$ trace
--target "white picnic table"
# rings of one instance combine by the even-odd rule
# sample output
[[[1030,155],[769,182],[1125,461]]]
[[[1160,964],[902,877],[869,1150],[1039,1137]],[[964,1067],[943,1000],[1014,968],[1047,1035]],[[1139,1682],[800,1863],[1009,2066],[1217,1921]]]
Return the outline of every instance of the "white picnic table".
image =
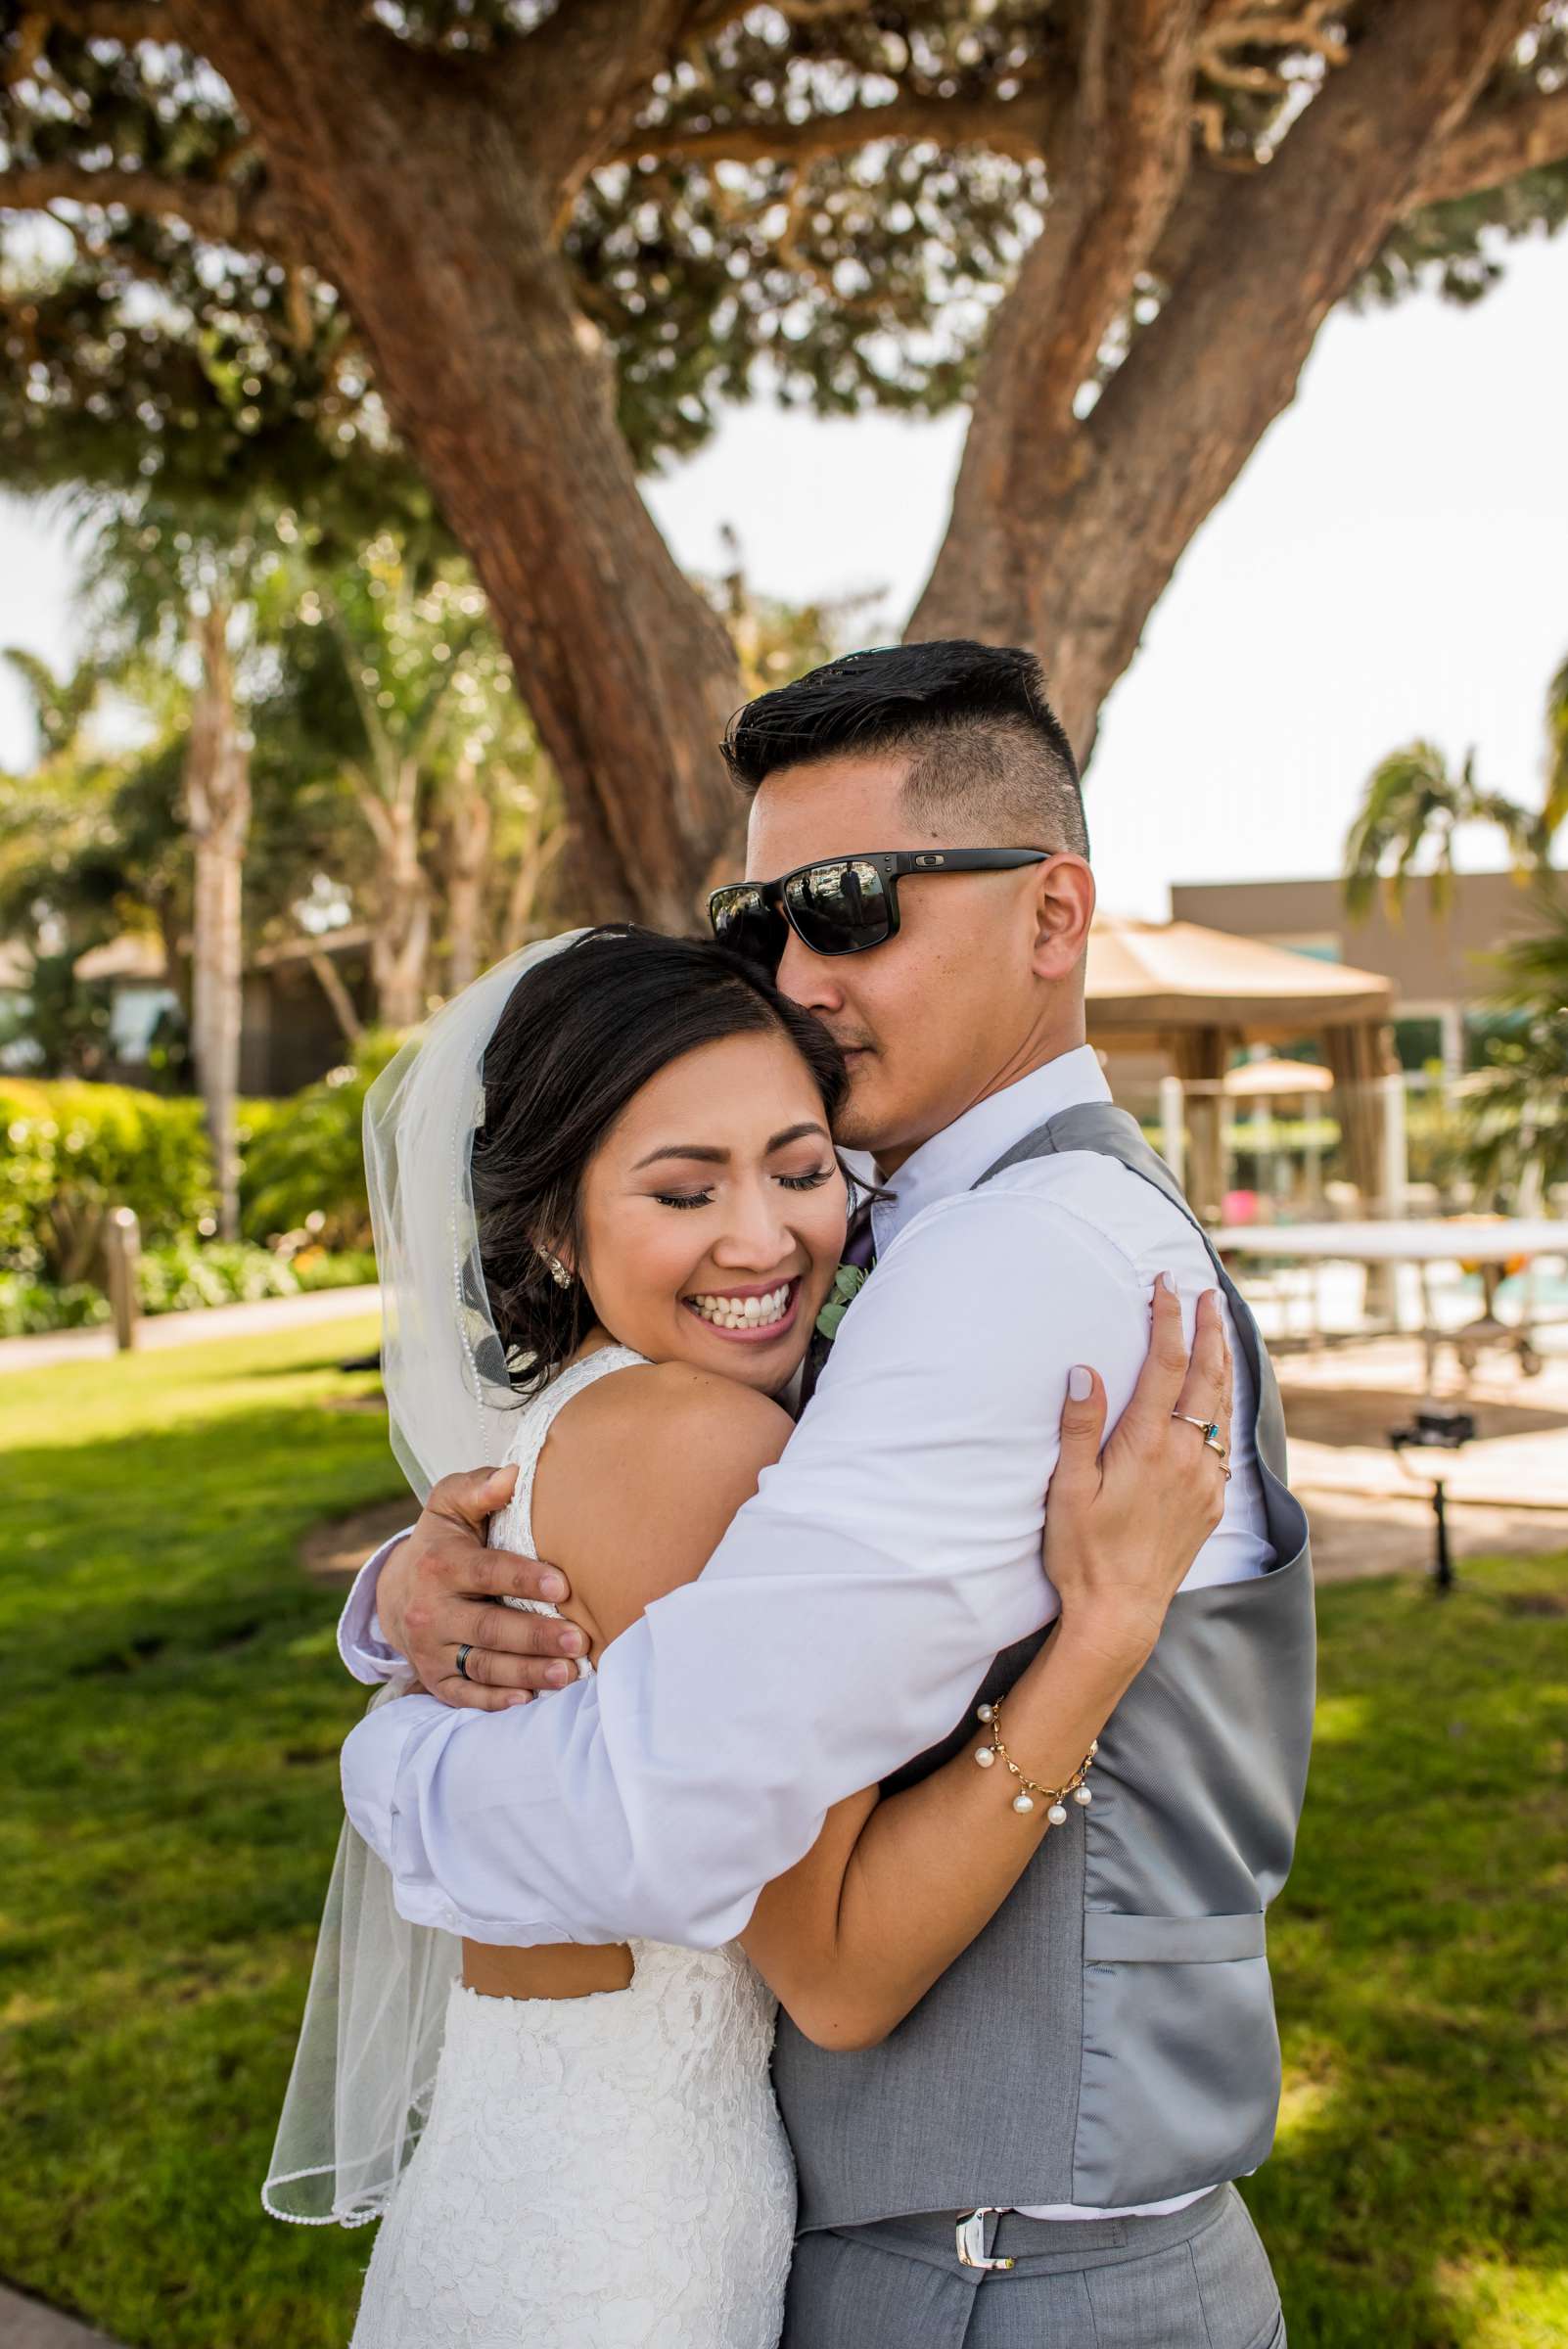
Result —
[[[1533,1339],[1542,1324],[1533,1291],[1526,1292],[1518,1321],[1501,1322],[1494,1308],[1504,1266],[1521,1259],[1532,1267],[1540,1258],[1568,1259],[1568,1220],[1557,1218],[1468,1219],[1456,1218],[1225,1225],[1210,1235],[1222,1258],[1318,1266],[1334,1262],[1416,1267],[1423,1320],[1417,1333],[1423,1345],[1426,1376],[1430,1387],[1440,1344],[1453,1343],[1464,1371],[1473,1369],[1483,1348],[1502,1346],[1514,1352],[1526,1375],[1534,1375],[1542,1361]],[[1480,1316],[1455,1328],[1439,1326],[1429,1288],[1430,1268],[1444,1263],[1482,1267],[1486,1306]],[[1314,1335],[1324,1337],[1315,1293],[1313,1300]]]

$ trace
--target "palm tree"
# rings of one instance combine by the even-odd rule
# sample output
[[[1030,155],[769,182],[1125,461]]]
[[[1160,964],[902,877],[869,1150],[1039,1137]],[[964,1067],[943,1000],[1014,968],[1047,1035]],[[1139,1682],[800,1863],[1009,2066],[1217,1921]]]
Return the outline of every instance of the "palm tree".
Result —
[[[1489,1040],[1486,1067],[1463,1080],[1460,1098],[1468,1130],[1468,1163],[1478,1184],[1510,1192],[1516,1205],[1529,1209],[1556,1185],[1568,1182],[1568,1011],[1558,1002],[1539,1005],[1522,1035]],[[1568,938],[1559,942],[1559,956],[1568,961]]]
[[[29,945],[39,970],[52,963],[58,998],[53,1026],[58,1037],[76,1025],[87,1037],[101,1026],[72,995],[73,967],[83,951],[132,925],[160,932],[170,982],[184,1000],[184,941],[190,922],[188,859],[167,812],[182,761],[189,695],[185,685],[159,668],[121,668],[113,679],[115,724],[104,722],[112,685],[103,666],[89,657],[61,674],[31,653],[7,647],[0,660],[28,696],[40,743],[38,760],[23,775],[0,775],[0,928]]]
[[[332,772],[347,785],[373,853],[365,887],[372,917],[372,972],[379,1023],[393,1030],[411,1026],[429,1009],[435,952],[444,945],[446,988],[466,985],[512,930],[530,926],[540,885],[565,837],[559,794],[514,688],[509,662],[489,621],[484,596],[461,561],[437,558],[388,530],[345,560],[323,564],[304,546],[297,557],[295,604],[281,647],[293,731],[300,775]],[[494,910],[497,866],[515,856],[514,883],[503,917]]]
[[[98,526],[85,568],[84,593],[93,621],[90,645],[110,681],[135,684],[161,673],[183,701],[178,812],[192,854],[191,1043],[212,1149],[221,1235],[238,1237],[238,1103],[243,980],[243,875],[252,819],[250,703],[269,669],[268,623],[284,563],[273,517],[215,517],[209,531],[141,492],[128,497],[80,493],[78,510]],[[233,519],[233,535],[219,535],[219,525]]]
[[[1542,927],[1487,957],[1495,976],[1488,1006],[1516,1016],[1512,1034],[1488,1039],[1484,1068],[1463,1081],[1459,1096],[1468,1131],[1467,1161],[1479,1183],[1530,1197],[1568,1177],[1568,919],[1551,864],[1552,842],[1568,814],[1568,663],[1565,658],[1548,686],[1545,713],[1547,743],[1544,799],[1538,810],[1477,784],[1472,753],[1454,776],[1436,747],[1421,740],[1390,755],[1374,769],[1346,842],[1343,897],[1353,918],[1366,915],[1380,892],[1395,915],[1417,864],[1424,865],[1431,910],[1442,916],[1452,903],[1454,877],[1453,843],[1460,825],[1484,821],[1501,831],[1517,877],[1537,881]]]
[[[1546,721],[1548,747],[1545,801],[1542,819],[1552,834],[1568,814],[1568,656],[1552,677],[1547,693]]]
[[[1523,875],[1545,864],[1552,835],[1568,804],[1532,811],[1503,793],[1485,790],[1476,781],[1472,752],[1455,776],[1435,745],[1419,740],[1387,756],[1368,778],[1363,801],[1347,837],[1344,860],[1344,902],[1353,919],[1365,917],[1380,892],[1394,914],[1402,908],[1407,887],[1422,856],[1431,854],[1425,876],[1433,913],[1446,914],[1452,902],[1454,876],[1453,844],[1460,826],[1488,821],[1502,832],[1515,870]],[[1565,721],[1560,766],[1564,784],[1568,784],[1568,725]],[[1568,666],[1559,678],[1564,687],[1564,714],[1568,721]]]

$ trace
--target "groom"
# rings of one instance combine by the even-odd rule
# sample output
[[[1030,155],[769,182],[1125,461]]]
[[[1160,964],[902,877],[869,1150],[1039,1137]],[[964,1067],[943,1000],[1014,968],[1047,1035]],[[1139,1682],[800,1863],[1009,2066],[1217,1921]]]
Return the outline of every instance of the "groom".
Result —
[[[785,2333],[789,2349],[1273,2349],[1285,2331],[1268,2263],[1231,2185],[1270,2148],[1279,2080],[1263,1914],[1288,1869],[1306,1769],[1313,1690],[1313,1611],[1305,1518],[1286,1489],[1279,1397],[1250,1315],[1135,1124],[1114,1108],[1084,1029],[1084,960],[1094,895],[1074,760],[1028,653],[949,641],[854,655],[750,704],[732,723],[724,756],[752,799],[748,870],[761,883],[814,863],[802,929],[769,928],[781,988],[822,1017],[848,1052],[853,1083],[838,1139],[872,1154],[886,1191],[872,1212],[876,1270],[850,1310],[798,1432],[697,1583],[661,1600],[606,1652],[598,1676],[526,1708],[504,1692],[544,1684],[543,1640],[573,1651],[566,1628],[481,1603],[499,1590],[557,1597],[541,1567],[482,1549],[482,1520],[507,1488],[482,1475],[440,1487],[413,1534],[368,1563],[344,1612],[343,1654],[361,1679],[383,1678],[405,1652],[428,1688],[505,1709],[485,1717],[418,1697],[371,1713],[345,1749],[349,1813],[393,1870],[405,1915],[492,1943],[729,1940],[761,1889],[809,1848],[826,1808],[855,1789],[960,1750],[977,1694],[1000,1694],[1038,1642],[1040,1502],[1069,1367],[1093,1361],[1119,1413],[1143,1359],[1151,1282],[1169,1268],[1186,1299],[1221,1281],[1236,1366],[1233,1448],[1224,1517],[1172,1607],[1155,1653],[1101,1737],[1093,1805],[1049,1837],[992,1924],[882,2047],[826,2054],[782,2022],[774,2077],[801,2174],[801,2227]],[[1025,866],[973,870],[954,851],[1045,850]],[[872,851],[917,858],[889,905]]]

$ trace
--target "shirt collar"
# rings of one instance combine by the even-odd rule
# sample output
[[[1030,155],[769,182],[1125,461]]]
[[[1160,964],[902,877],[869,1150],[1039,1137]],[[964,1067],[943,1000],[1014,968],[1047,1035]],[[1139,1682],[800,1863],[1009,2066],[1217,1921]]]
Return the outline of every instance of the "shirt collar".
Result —
[[[1066,1108],[1082,1103],[1110,1101],[1112,1095],[1094,1049],[1086,1044],[1066,1051],[975,1106],[912,1153],[887,1187],[892,1196],[873,1205],[872,1226],[878,1256],[882,1256],[904,1226],[925,1208],[971,1188],[1010,1147]]]

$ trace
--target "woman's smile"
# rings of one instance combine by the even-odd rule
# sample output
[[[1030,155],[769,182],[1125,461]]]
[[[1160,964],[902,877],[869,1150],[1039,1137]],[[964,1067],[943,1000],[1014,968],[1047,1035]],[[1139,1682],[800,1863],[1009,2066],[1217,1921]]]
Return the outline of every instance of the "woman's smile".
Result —
[[[695,1291],[681,1298],[683,1308],[724,1340],[752,1343],[776,1341],[790,1332],[798,1313],[804,1276],[797,1274],[780,1283],[726,1284],[722,1289]]]

